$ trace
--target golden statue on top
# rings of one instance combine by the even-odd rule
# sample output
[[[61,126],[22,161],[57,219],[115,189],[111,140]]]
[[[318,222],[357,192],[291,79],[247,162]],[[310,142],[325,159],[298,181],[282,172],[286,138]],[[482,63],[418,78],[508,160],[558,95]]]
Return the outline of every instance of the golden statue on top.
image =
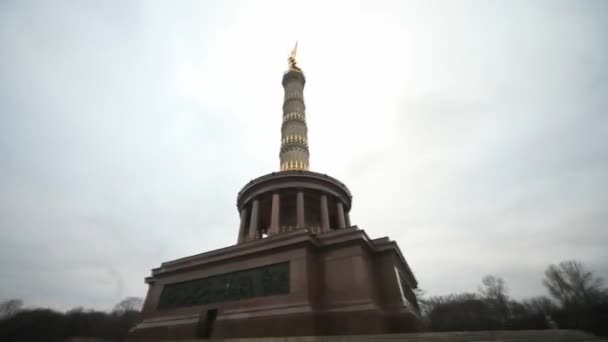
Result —
[[[289,57],[288,60],[289,69],[291,70],[300,71],[301,73],[301,69],[297,66],[296,58],[297,48],[297,40],[295,44],[295,45],[291,52]]]

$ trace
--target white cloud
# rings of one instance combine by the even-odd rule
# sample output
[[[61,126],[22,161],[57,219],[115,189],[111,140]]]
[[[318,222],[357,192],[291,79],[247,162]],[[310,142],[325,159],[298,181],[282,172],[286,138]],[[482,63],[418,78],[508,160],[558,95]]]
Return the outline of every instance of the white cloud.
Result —
[[[0,102],[5,109],[0,115],[0,186],[0,255],[6,264],[0,277],[12,279],[0,287],[0,297],[22,297],[27,303],[65,308],[81,305],[108,308],[127,295],[145,295],[144,276],[162,261],[233,244],[238,228],[234,200],[238,189],[250,179],[278,169],[282,89],[280,83],[290,48],[299,39],[299,61],[307,76],[306,98],[312,169],[339,177],[355,195],[352,221],[373,236],[389,235],[398,241],[423,287],[431,294],[473,290],[485,273],[504,275],[516,297],[541,293],[540,278],[546,264],[575,257],[607,274],[603,204],[608,193],[606,136],[608,123],[603,114],[608,96],[605,38],[606,20],[601,2],[566,3],[413,1],[409,2],[186,2],[172,3],[145,1],[94,3],[24,2],[0,5]]]

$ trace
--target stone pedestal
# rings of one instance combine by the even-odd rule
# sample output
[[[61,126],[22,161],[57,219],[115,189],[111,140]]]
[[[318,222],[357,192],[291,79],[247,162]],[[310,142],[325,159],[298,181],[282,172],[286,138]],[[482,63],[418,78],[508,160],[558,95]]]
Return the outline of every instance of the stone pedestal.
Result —
[[[418,325],[417,306],[412,290],[417,284],[396,243],[386,238],[371,240],[363,230],[353,227],[315,235],[304,228],[164,263],[146,279],[149,289],[142,313],[143,321],[132,330],[130,337],[134,339],[219,338],[282,336],[379,334],[415,331]]]

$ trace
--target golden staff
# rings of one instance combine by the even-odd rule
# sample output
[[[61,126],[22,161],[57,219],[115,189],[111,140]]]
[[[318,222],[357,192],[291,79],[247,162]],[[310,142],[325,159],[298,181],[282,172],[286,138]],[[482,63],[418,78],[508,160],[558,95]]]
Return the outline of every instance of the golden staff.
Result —
[[[291,51],[290,55],[288,59],[289,68],[292,70],[294,70],[301,71],[299,67],[298,68],[296,60],[297,48],[298,43],[297,40],[294,47]]]

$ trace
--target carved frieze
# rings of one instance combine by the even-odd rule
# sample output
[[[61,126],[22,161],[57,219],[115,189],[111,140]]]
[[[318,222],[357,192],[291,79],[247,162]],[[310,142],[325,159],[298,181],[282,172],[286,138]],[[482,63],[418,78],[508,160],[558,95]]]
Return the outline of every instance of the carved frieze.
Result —
[[[198,279],[185,282],[165,285],[162,291],[157,309],[167,309],[191,306],[197,306],[230,301],[235,301],[257,297],[273,295],[288,294],[290,289],[289,268],[289,262],[271,265]]]

